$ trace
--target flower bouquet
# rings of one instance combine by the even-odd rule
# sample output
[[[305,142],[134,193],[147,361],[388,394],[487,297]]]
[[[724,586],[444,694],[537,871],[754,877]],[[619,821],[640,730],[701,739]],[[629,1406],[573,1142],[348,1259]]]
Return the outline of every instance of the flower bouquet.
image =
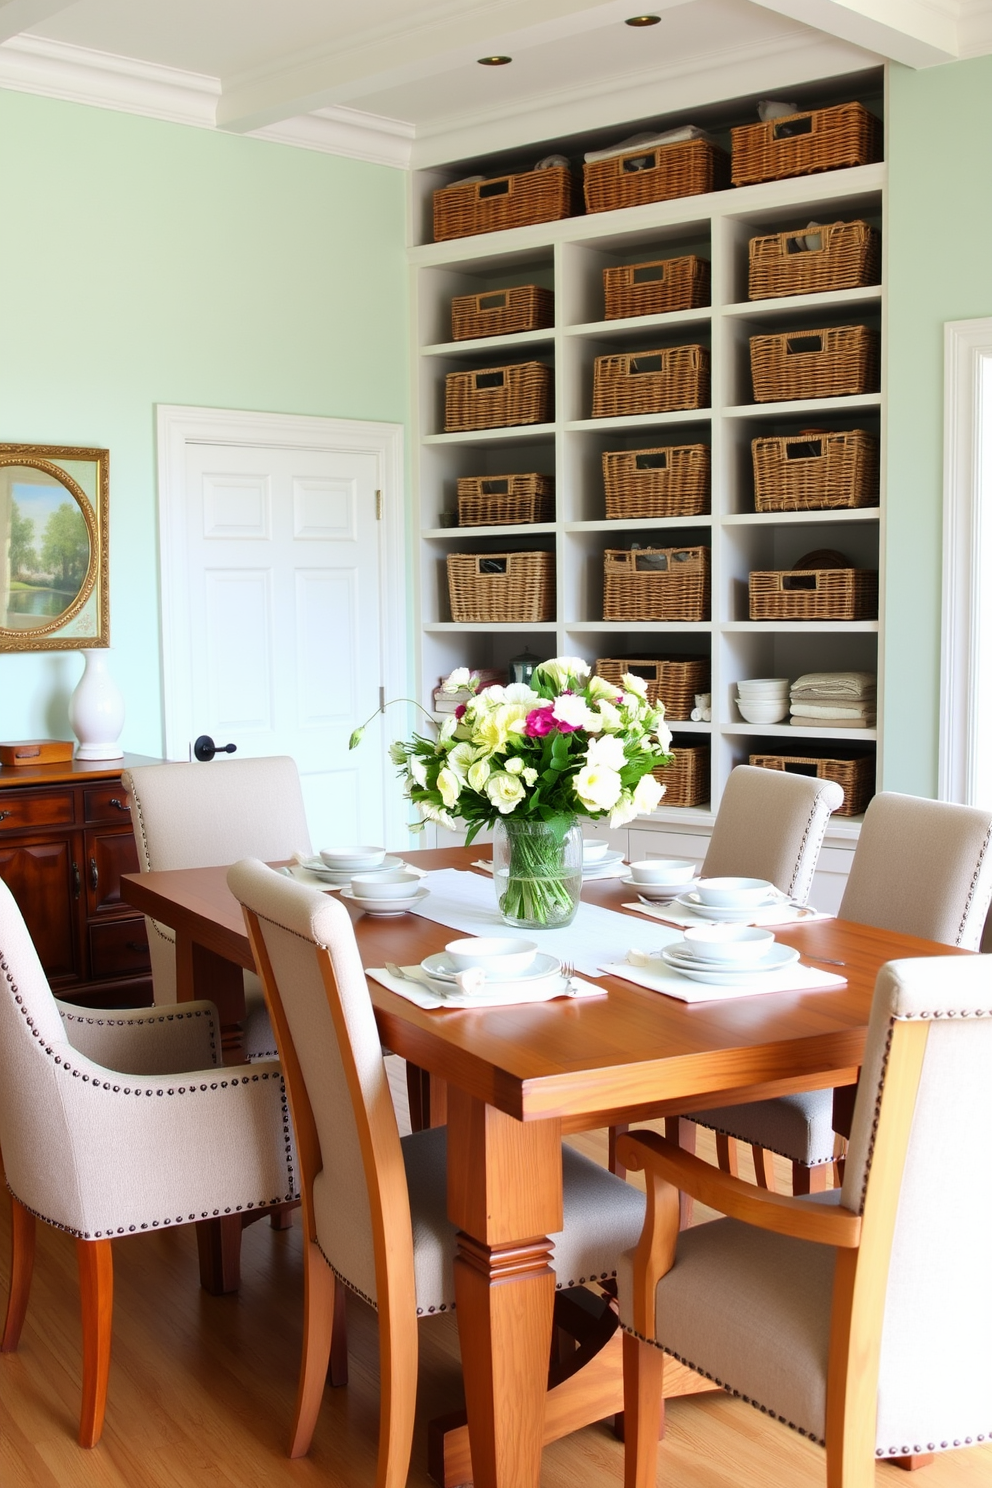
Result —
[[[432,821],[454,829],[458,818],[467,823],[469,844],[482,828],[495,828],[494,873],[501,912],[510,924],[533,926],[565,925],[575,916],[581,884],[581,834],[575,818],[608,819],[617,827],[656,807],[664,790],[651,771],[671,762],[671,738],[662,707],[648,704],[644,680],[627,674],[620,687],[590,673],[589,665],[577,658],[561,657],[538,665],[530,683],[478,688],[469,669],[456,669],[441,686],[449,695],[468,688],[472,695],[444,722],[436,739],[418,736],[392,744],[390,753],[422,818],[413,831]]]

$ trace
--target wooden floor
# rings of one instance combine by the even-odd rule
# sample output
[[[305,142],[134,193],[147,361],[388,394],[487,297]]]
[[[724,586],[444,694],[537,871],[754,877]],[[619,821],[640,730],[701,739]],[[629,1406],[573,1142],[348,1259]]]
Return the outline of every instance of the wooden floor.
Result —
[[[41,1225],[32,1304],[18,1354],[0,1356],[0,1485],[5,1488],[236,1488],[263,1483],[269,1488],[316,1484],[356,1488],[374,1482],[377,1417],[377,1354],[373,1313],[350,1297],[351,1382],[347,1390],[328,1390],[309,1459],[291,1463],[283,1454],[299,1360],[302,1285],[298,1220],[293,1229],[279,1234],[260,1222],[244,1233],[242,1289],[236,1297],[212,1298],[198,1288],[195,1237],[190,1228],[114,1241],[116,1291],[113,1359],[106,1429],[101,1445],[88,1453],[74,1443],[80,1396],[80,1331],[73,1241]],[[670,1488],[824,1488],[822,1451],[739,1401],[715,1392],[674,1402],[669,1409],[669,1430],[660,1454],[659,1482]],[[427,1488],[424,1424],[429,1417],[459,1406],[460,1388],[455,1319],[438,1318],[421,1325],[419,1423],[409,1484]],[[605,1425],[589,1428],[545,1450],[543,1488],[597,1488],[622,1482],[622,1448]],[[988,1488],[992,1481],[992,1445],[939,1457],[933,1466],[910,1477],[885,1464],[876,1467],[876,1488]],[[9,1247],[9,1205],[0,1198],[0,1286],[6,1295]],[[605,1144],[593,1136],[584,1148],[601,1157]]]

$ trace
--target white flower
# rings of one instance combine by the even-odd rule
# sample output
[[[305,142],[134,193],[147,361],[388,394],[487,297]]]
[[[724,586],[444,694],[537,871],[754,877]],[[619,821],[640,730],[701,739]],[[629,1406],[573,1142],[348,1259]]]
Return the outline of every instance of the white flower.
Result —
[[[633,674],[628,673],[623,676],[622,681],[623,687],[628,691],[635,694],[643,700],[647,701],[647,684],[646,680]]]
[[[513,775],[518,776],[522,774],[525,768],[525,763],[523,759],[519,757],[511,757],[506,760],[505,765],[506,771]]]
[[[617,686],[598,675],[593,675],[587,683],[587,690],[591,698],[595,700],[604,699],[613,703],[618,694]]]
[[[584,728],[589,715],[589,707],[583,698],[575,694],[564,693],[554,700],[552,711],[553,716],[556,720],[570,725],[574,728]]]
[[[454,669],[441,684],[441,691],[446,694],[452,694],[469,687],[472,675],[469,669],[465,667]]]
[[[559,690],[563,690],[571,679],[581,684],[590,676],[590,666],[579,657],[559,657],[540,664],[537,670],[550,680]]]
[[[403,766],[406,762],[406,755],[405,746],[402,741],[397,740],[390,744],[388,753],[391,761],[395,766]]]
[[[624,746],[620,738],[612,734],[608,734],[601,737],[590,740],[586,755],[588,763],[617,771],[621,770],[626,762]]]
[[[512,703],[525,705],[529,712],[533,707],[541,705],[542,700],[540,695],[533,691],[528,684],[521,683],[514,683],[501,690],[507,703]]]
[[[643,776],[636,786],[633,793],[633,801],[637,814],[646,814],[655,810],[664,792],[664,788],[650,772]]]
[[[455,745],[448,753],[446,763],[447,768],[451,770],[460,782],[464,782],[469,769],[476,757],[476,752],[470,743],[462,742]]]
[[[632,796],[630,792],[624,791],[610,815],[609,821],[612,828],[622,826],[634,819],[638,812]]]
[[[576,775],[573,784],[573,788],[577,797],[587,809],[594,811],[610,810],[614,805],[622,793],[622,783],[619,775],[615,770],[587,763]]]
[[[491,772],[491,766],[488,759],[483,758],[475,761],[468,770],[467,779],[469,786],[474,790],[482,792]]]
[[[536,769],[531,767],[525,767],[522,773],[522,777],[525,783],[528,787],[533,786],[538,777],[538,773]]]
[[[457,830],[457,824],[454,818],[444,809],[425,801],[417,804],[423,818],[443,826],[451,830]]]
[[[663,720],[658,723],[656,733],[658,741],[665,753],[671,752],[672,736],[671,729]]]
[[[445,808],[453,808],[460,794],[461,786],[458,778],[453,771],[447,768],[441,768],[437,778],[437,788],[440,792]]]
[[[410,757],[409,766],[409,770],[411,775],[418,786],[425,788],[427,783],[426,765],[422,758],[416,755]]]
[[[458,727],[459,720],[453,715],[449,715],[441,727],[438,738],[438,742],[444,742],[453,737]]]
[[[605,730],[611,732],[618,732],[623,725],[619,709],[608,701],[603,700],[598,703],[598,712],[601,722],[601,727]]]
[[[518,802],[525,797],[526,791],[521,781],[514,776],[505,772],[497,772],[490,776],[485,788],[487,794],[500,813],[506,815],[513,811]]]
[[[506,690],[502,685],[495,684],[484,689],[482,693],[478,695],[480,700],[489,706],[493,707],[504,702]]]

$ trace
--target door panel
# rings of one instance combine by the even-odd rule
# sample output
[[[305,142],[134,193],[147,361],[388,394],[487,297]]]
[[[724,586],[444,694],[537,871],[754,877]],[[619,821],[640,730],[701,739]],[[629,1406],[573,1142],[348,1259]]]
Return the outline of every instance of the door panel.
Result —
[[[139,872],[138,856],[133,832],[86,832],[86,861],[84,873],[89,914],[96,914],[110,910],[120,911],[126,905],[121,895],[121,874]]]
[[[74,836],[59,840],[40,842],[5,842],[0,850],[0,875],[18,903],[46,974],[51,979],[81,976],[78,953],[79,935],[79,907],[81,892],[81,865],[73,862],[73,843],[82,845],[81,838]]]

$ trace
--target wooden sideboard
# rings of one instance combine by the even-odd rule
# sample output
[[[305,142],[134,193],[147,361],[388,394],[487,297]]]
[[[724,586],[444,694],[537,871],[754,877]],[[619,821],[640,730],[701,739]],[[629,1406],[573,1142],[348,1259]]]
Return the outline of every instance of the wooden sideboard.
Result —
[[[123,760],[0,768],[0,876],[11,890],[24,916],[53,990],[60,998],[90,1006],[116,1007],[146,1005],[152,1001],[149,953],[143,917],[120,897],[120,876],[139,869],[130,813],[121,784],[121,772],[127,766],[158,762],[142,756],[125,755]]]

